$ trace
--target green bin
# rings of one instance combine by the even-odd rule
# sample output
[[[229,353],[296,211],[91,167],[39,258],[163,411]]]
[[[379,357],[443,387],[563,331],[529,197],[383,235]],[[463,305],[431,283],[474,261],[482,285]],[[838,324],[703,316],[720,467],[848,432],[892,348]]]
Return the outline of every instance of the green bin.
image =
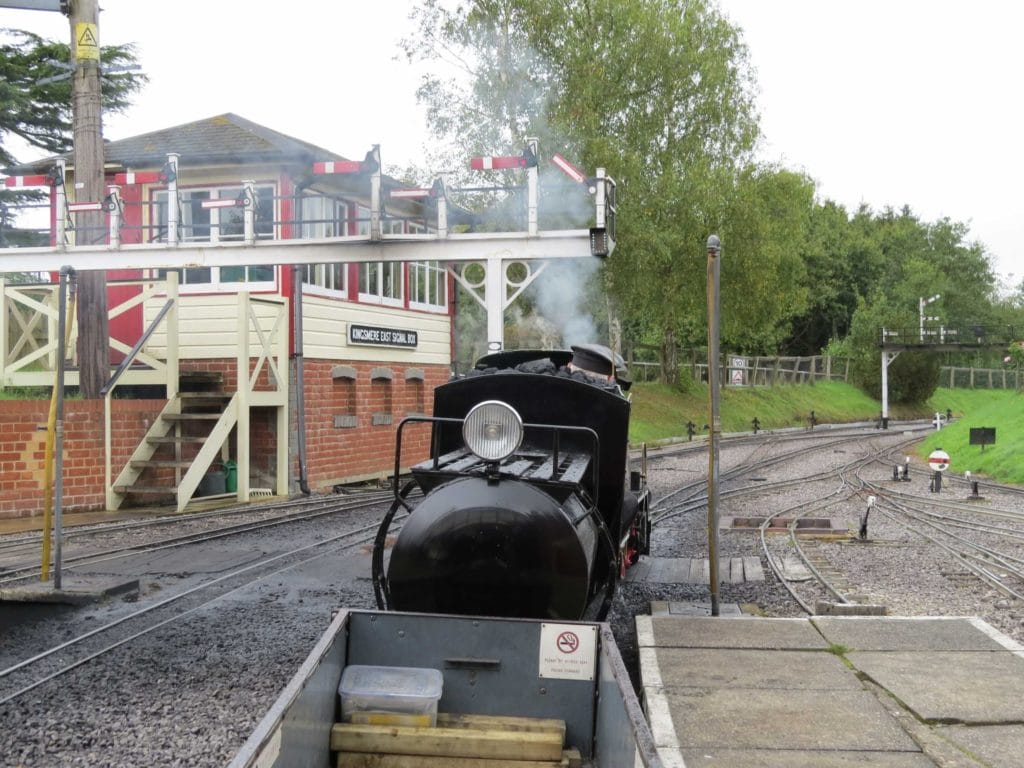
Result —
[[[233,493],[237,492],[237,463],[231,460],[223,462],[223,468],[225,476],[225,493]]]

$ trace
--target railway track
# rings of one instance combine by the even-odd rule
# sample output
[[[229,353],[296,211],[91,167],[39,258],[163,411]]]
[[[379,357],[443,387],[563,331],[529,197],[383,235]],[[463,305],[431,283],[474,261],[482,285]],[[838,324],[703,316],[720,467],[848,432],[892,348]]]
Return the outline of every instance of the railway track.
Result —
[[[121,603],[68,613],[40,629],[71,632],[59,642],[40,643],[19,659],[0,654],[0,752],[11,765],[107,764],[212,766],[225,764],[321,633],[333,606],[373,607],[368,548],[384,505],[379,511],[351,512],[342,531],[337,516],[231,534],[206,542],[185,542],[139,557],[179,557],[199,548],[256,546],[267,553],[257,560],[209,575],[201,584],[169,572],[159,578],[163,589],[143,596],[146,604]],[[723,447],[723,514],[790,517],[785,534],[764,534],[769,550],[765,551],[757,530],[722,535],[723,557],[758,554],[769,569],[769,554],[804,552],[807,578],[792,584],[812,610],[817,601],[842,602],[823,582],[848,601],[887,598],[895,613],[979,613],[992,622],[991,607],[999,600],[1015,605],[1018,601],[984,582],[966,564],[877,509],[904,515],[885,494],[887,490],[903,505],[921,504],[931,516],[914,509],[926,522],[974,536],[974,524],[993,551],[998,540],[1016,541],[1016,509],[1024,510],[1020,494],[985,484],[986,503],[964,501],[969,486],[950,477],[941,494],[927,494],[927,472],[914,472],[911,483],[889,482],[891,464],[901,460],[909,436],[862,429],[837,432],[822,429],[800,434],[746,436]],[[706,451],[699,446],[654,455],[649,468],[660,522],[655,529],[655,555],[699,557],[706,546]],[[629,586],[617,600],[615,632],[624,650],[635,614],[648,611],[650,600],[700,600],[708,597],[705,584]],[[767,615],[794,615],[803,610],[777,576],[762,583],[723,584],[723,600],[758,605]],[[867,544],[806,538],[794,527],[794,518],[818,515],[840,521],[844,531],[860,517],[869,494],[877,497]],[[196,591],[136,616],[138,611],[196,587]],[[168,538],[161,526],[152,526],[150,539]],[[101,550],[99,535],[79,542]],[[90,566],[99,569],[129,562],[122,559]],[[285,545],[295,530],[305,539]],[[266,516],[295,511],[282,506]],[[996,576],[1009,572],[989,564]]]
[[[63,564],[65,570],[73,571],[138,555],[250,533],[279,526],[303,522],[384,503],[391,495],[387,492],[360,495],[355,498],[328,496],[311,499],[303,498],[261,509],[233,508],[219,512],[204,513],[196,516],[125,521],[89,527],[84,530],[76,530],[65,538]],[[41,535],[37,535],[30,541],[19,541],[17,547],[0,548],[0,588],[28,583],[39,569],[39,562],[30,558],[38,557]],[[161,528],[171,528],[176,532],[170,536],[158,536]],[[118,540],[117,546],[103,547],[102,543],[109,540]],[[222,524],[236,517],[246,517],[242,522]],[[182,533],[181,528],[199,528],[195,531]],[[139,541],[125,543],[129,535]]]
[[[1024,601],[1024,512],[1006,508],[984,508],[969,499],[951,501],[933,493],[924,494],[926,471],[912,472],[920,481],[914,494],[902,483],[897,486],[878,479],[879,466],[887,468],[905,446],[896,444],[881,454],[854,461],[835,474],[841,483],[829,498],[800,504],[769,517],[791,515],[787,541],[812,578],[794,577],[778,564],[765,533],[771,518],[762,525],[762,549],[776,576],[806,613],[816,613],[822,601],[846,607],[870,601],[883,604],[898,585],[854,576],[832,557],[839,546],[858,551],[860,561],[871,561],[873,554],[871,545],[933,547],[933,557],[948,564],[940,573],[952,575],[962,588],[969,573],[982,584],[1012,599]],[[869,513],[876,515],[873,528],[877,530],[879,516],[906,531],[912,542],[897,543],[849,538],[843,546],[798,536],[798,520],[832,506],[866,506],[867,496],[873,497]],[[1019,489],[986,482],[986,487],[1018,501],[1023,497]]]
[[[148,634],[188,619],[199,611],[231,595],[262,581],[276,577],[321,558],[342,556],[349,550],[368,544],[376,534],[377,524],[372,523],[266,557],[254,563],[235,568],[92,629],[0,670],[0,705],[6,704],[30,693],[42,685],[53,682],[82,666],[101,658]]]

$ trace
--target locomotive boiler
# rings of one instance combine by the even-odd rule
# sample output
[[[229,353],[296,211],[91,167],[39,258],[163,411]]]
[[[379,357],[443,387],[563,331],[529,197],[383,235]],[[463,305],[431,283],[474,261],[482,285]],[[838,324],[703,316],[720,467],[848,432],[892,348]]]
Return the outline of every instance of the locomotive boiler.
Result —
[[[531,618],[600,619],[607,614],[619,577],[649,546],[648,494],[642,471],[628,472],[627,439],[630,405],[622,390],[630,385],[620,360],[605,347],[581,345],[570,350],[507,351],[484,356],[470,374],[435,389],[433,415],[406,418],[398,428],[395,465],[395,498],[378,531],[373,550],[373,581],[379,607],[403,611]],[[420,421],[431,424],[431,458],[410,468],[412,479],[401,488],[397,482],[402,445]],[[389,549],[391,525],[402,525]],[[417,488],[423,495],[418,504],[411,501]]]

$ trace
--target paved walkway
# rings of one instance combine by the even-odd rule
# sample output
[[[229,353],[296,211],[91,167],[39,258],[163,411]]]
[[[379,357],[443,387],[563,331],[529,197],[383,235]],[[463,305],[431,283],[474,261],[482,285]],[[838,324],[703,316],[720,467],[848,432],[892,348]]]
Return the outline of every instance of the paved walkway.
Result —
[[[901,768],[1007,768],[1024,766],[1024,648],[977,618],[824,617],[772,619],[741,616],[731,605],[716,618],[700,615],[704,609],[668,611],[663,603],[657,607],[664,615],[636,617],[644,698],[655,739],[667,768],[686,766],[821,768],[861,765]]]

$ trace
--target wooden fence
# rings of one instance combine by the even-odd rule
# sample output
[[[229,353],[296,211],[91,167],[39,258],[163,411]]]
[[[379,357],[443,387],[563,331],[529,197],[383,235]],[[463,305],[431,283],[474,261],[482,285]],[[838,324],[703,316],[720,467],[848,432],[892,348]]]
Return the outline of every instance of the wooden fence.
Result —
[[[981,389],[1021,389],[1024,384],[1024,377],[1019,369],[991,368],[975,368],[943,366],[940,373],[940,385],[950,388]]]
[[[752,385],[771,386],[785,384],[814,383],[822,381],[848,381],[849,363],[847,359],[821,355],[813,356],[774,357],[726,355],[720,363],[720,379],[724,384],[737,386]],[[660,363],[631,360],[627,363],[635,381],[654,381],[659,378],[661,371]],[[680,365],[680,374],[692,376],[695,381],[707,381],[707,363],[691,360]]]

